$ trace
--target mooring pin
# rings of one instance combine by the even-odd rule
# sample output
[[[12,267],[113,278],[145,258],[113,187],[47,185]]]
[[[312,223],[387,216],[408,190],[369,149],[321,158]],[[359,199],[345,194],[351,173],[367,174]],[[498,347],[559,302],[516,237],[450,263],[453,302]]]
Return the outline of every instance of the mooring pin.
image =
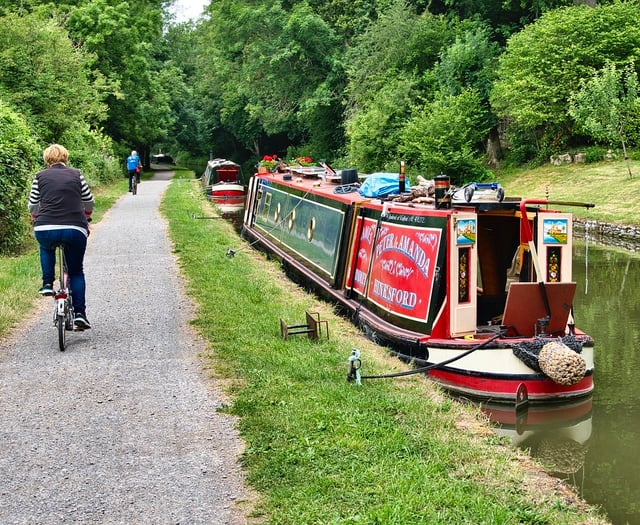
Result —
[[[361,365],[360,354],[360,350],[353,348],[349,360],[350,365],[349,370],[347,377],[347,381],[355,381],[358,386],[362,385],[361,384],[361,376],[360,369]]]

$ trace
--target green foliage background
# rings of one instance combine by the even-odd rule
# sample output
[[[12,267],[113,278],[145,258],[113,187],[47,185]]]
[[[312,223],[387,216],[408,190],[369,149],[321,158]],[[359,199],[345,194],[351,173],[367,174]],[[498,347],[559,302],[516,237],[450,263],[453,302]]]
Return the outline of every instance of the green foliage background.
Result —
[[[36,164],[37,152],[36,143],[23,119],[5,104],[0,101],[0,249],[0,253],[9,253],[18,249],[22,243],[27,223],[25,215],[28,183],[28,174]]]
[[[124,159],[131,149],[138,150],[147,168],[154,153],[164,151],[199,173],[210,156],[229,158],[243,164],[246,177],[264,155],[324,159],[336,167],[355,167],[361,172],[395,170],[403,159],[409,175],[449,174],[455,184],[493,178],[498,167],[545,163],[553,153],[584,151],[588,160],[602,160],[601,152],[625,147],[631,157],[640,139],[640,117],[637,94],[628,91],[636,76],[640,43],[640,4],[638,0],[585,2],[566,0],[452,2],[447,0],[326,0],[218,0],[207,5],[204,18],[176,24],[169,12],[171,0],[77,0],[59,3],[37,0],[18,3],[0,0],[0,100],[23,122],[37,150],[54,141],[67,145],[73,162],[94,186],[114,180],[124,172]],[[9,213],[4,235],[16,239],[24,229],[20,218]],[[599,96],[594,98],[594,81],[612,66],[625,73],[598,84]],[[27,180],[36,166],[15,165],[12,178]],[[0,197],[4,210],[25,197],[6,191]],[[610,134],[593,125],[593,112],[607,116]],[[16,243],[2,240],[4,251]],[[602,111],[605,104],[616,111]]]

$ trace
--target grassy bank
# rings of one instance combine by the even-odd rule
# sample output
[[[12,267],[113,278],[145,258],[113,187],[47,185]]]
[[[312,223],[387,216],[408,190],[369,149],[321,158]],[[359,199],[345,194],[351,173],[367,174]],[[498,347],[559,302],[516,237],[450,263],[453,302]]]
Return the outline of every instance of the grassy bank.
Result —
[[[554,480],[539,474],[532,461],[496,437],[474,409],[452,402],[427,380],[418,376],[365,382],[359,387],[345,380],[352,347],[361,349],[364,374],[381,374],[402,370],[402,364],[362,337],[350,323],[334,314],[331,307],[293,285],[274,263],[243,243],[226,220],[193,218],[215,216],[189,172],[172,183],[161,206],[170,223],[170,231],[190,295],[198,305],[193,325],[207,340],[210,348],[205,360],[213,375],[225,384],[230,401],[227,411],[238,416],[239,429],[247,445],[242,459],[251,485],[258,493],[254,516],[272,524],[587,524],[606,523]],[[280,334],[280,318],[291,324],[302,322],[306,310],[319,313],[330,324],[330,338],[313,343],[301,336],[284,342]],[[237,253],[232,259],[226,255],[229,247]]]
[[[549,165],[530,170],[497,173],[497,180],[504,186],[506,195],[530,198],[548,198],[552,200],[577,201],[594,203],[596,208],[588,209],[572,207],[568,209],[578,217],[607,222],[636,225],[640,224],[640,161],[631,161],[631,171],[633,176],[629,177],[626,163],[622,161],[613,161],[590,164],[570,164],[558,167]]]

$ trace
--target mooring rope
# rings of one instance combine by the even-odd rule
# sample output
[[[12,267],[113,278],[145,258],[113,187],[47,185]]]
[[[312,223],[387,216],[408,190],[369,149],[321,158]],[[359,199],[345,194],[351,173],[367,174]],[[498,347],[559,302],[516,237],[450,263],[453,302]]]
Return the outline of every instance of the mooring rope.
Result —
[[[350,370],[346,380],[351,381],[355,379],[357,374],[360,379],[376,379],[400,377],[423,373],[430,370],[440,368],[465,357],[479,349],[482,348],[502,335],[498,333],[460,354],[451,358],[438,363],[432,363],[428,365],[411,370],[388,374],[378,375],[360,375],[358,372],[361,366],[361,360],[352,353],[350,360]],[[419,360],[407,355],[396,352],[392,352],[395,356],[407,358],[414,361]]]
[[[274,223],[272,227],[264,232],[267,234],[270,234],[283,224],[297,208],[310,193],[310,191],[306,191],[299,199],[298,201],[289,212],[287,215],[283,215],[281,219]],[[239,252],[249,249],[261,241],[257,238],[250,243],[235,249],[229,248],[226,253],[226,257],[232,258]]]

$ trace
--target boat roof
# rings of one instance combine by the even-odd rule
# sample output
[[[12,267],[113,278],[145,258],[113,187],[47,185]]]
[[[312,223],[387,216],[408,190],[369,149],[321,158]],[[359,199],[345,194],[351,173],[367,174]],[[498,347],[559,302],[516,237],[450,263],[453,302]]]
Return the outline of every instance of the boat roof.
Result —
[[[365,197],[358,192],[361,183],[341,184],[341,177],[329,175],[325,172],[324,168],[308,167],[293,168],[289,167],[286,172],[262,173],[256,174],[259,178],[308,193],[324,197],[348,204],[363,204],[369,202],[380,205],[387,203],[396,206],[427,210],[435,210],[433,199],[429,202],[425,200],[416,202],[414,201],[398,199],[401,195],[391,195],[387,197]],[[502,201],[483,199],[470,202],[453,200],[451,209],[442,209],[437,211],[446,213],[456,209],[473,208],[479,211],[504,210],[513,210],[518,208],[522,199],[518,197],[505,197]],[[368,175],[360,175],[361,180]]]
[[[221,158],[215,158],[208,161],[208,166],[213,167],[211,168],[226,167],[235,167],[240,168],[240,165],[230,160],[225,159]]]

